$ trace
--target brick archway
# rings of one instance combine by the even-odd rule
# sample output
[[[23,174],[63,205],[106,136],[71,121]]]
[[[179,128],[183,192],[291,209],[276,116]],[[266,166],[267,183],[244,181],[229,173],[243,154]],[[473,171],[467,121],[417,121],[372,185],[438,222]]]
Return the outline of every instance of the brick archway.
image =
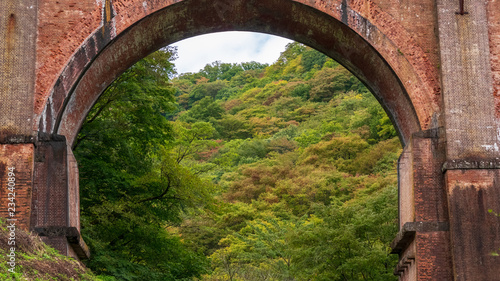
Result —
[[[127,5],[114,7],[108,0],[103,7],[104,24],[91,35],[71,57],[51,90],[46,93],[47,97],[44,109],[40,112],[37,131],[66,136],[69,144],[73,142],[85,116],[104,89],[120,74],[138,60],[161,47],[192,36],[221,31],[255,31],[283,36],[306,44],[321,51],[340,62],[366,84],[383,105],[399,131],[402,142],[407,143],[412,133],[436,126],[439,106],[439,90],[436,79],[431,76],[434,69],[427,60],[426,56],[417,44],[411,45],[412,37],[387,14],[381,15],[382,11],[372,3],[369,7],[346,6],[345,1],[337,3],[337,6],[306,5],[297,1],[284,0],[262,1],[231,1],[183,0],[152,7],[141,4],[142,15],[137,14],[139,1],[132,1]],[[43,104],[43,96],[39,96],[39,104]],[[405,56],[404,51],[411,52],[411,56]]]
[[[392,247],[401,258],[396,273],[403,280],[497,280],[499,275],[498,261],[489,254],[500,247],[500,220],[488,213],[488,209],[500,211],[500,0],[471,1],[431,0],[412,1],[394,0],[36,0],[1,0],[0,6],[0,44],[0,167],[16,167],[18,181],[17,214],[20,226],[36,230],[66,255],[85,255],[86,249],[79,235],[78,172],[71,146],[85,116],[104,89],[121,73],[138,60],[162,46],[196,35],[219,31],[234,30],[262,32],[282,36],[307,44],[337,60],[364,82],[385,108],[398,129],[405,148],[399,162],[400,232]],[[8,203],[7,193],[0,190],[0,206]],[[7,209],[0,209],[0,216],[8,217]],[[7,185],[7,177],[2,177],[0,185]]]

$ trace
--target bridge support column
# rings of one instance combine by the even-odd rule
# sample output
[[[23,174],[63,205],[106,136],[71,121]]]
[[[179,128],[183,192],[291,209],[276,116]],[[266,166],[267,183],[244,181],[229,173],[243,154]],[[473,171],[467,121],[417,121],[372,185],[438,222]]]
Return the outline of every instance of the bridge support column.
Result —
[[[414,134],[402,155],[399,162],[400,232],[392,244],[393,252],[399,254],[400,261],[394,273],[400,277],[400,281],[413,280],[450,280],[458,281],[475,280],[482,281],[499,280],[498,259],[494,253],[500,253],[500,218],[495,214],[500,212],[500,160],[488,161],[457,161],[444,161],[446,144],[442,130],[430,130]]]
[[[89,251],[80,234],[78,170],[76,162],[71,150],[67,145],[66,140],[64,136],[55,136],[45,137],[40,138],[37,144],[37,149],[35,153],[34,178],[31,220],[31,229],[40,235],[45,242],[60,251],[62,254],[74,257],[78,259],[85,259],[89,257]]]
[[[500,249],[500,219],[488,212],[488,208],[500,212],[500,121],[497,117],[493,89],[493,77],[490,54],[490,40],[488,14],[488,1],[464,1],[463,12],[458,12],[457,1],[436,0],[441,62],[441,75],[443,94],[443,112],[446,140],[446,161],[443,167],[449,217],[453,280],[458,281],[474,280],[479,281],[500,280],[500,272],[497,259],[492,258],[491,252]]]
[[[34,162],[33,104],[35,89],[36,50],[38,0],[0,0],[0,7],[0,217],[11,220],[8,223],[27,230],[30,224],[32,185]]]
[[[400,231],[392,244],[393,252],[399,254],[400,261],[395,271],[401,281],[412,280],[436,280],[445,281],[452,280],[451,261],[447,200],[444,185],[445,180],[441,170],[442,165],[445,159],[445,146],[443,130],[439,129],[417,132],[412,137],[405,149],[399,161],[399,181]]]

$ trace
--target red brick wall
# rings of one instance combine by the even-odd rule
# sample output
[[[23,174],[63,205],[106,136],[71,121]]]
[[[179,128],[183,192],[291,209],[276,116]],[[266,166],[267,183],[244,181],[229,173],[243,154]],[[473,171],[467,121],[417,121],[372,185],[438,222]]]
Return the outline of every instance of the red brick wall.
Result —
[[[25,142],[30,142],[33,135],[33,112],[31,105],[33,102],[36,57],[35,53],[36,49],[37,19],[37,0],[23,0],[21,4],[19,0],[1,0],[0,3],[0,143],[16,143]]]
[[[428,223],[439,225],[447,225],[448,219],[447,197],[444,188],[444,176],[440,170],[445,160],[445,145],[442,130],[429,130],[414,134],[409,147],[405,148],[405,153],[402,157],[405,161],[406,174],[400,175],[400,215],[401,225],[407,222],[414,222],[418,225]],[[401,257],[403,261],[406,255],[416,256],[415,264],[409,267],[401,276],[400,280],[427,280],[432,281],[436,280],[445,281],[453,281],[449,232],[445,229],[431,229],[424,227],[417,230],[413,242],[408,247]],[[404,204],[413,205],[413,210]]]
[[[37,53],[36,84],[36,92],[34,109],[36,114],[41,114],[45,107],[45,103],[57,78],[74,53],[84,42],[101,24],[102,18],[102,5],[101,1],[91,0],[39,0]]]
[[[489,0],[487,8],[488,8],[489,33],[490,47],[490,52],[491,64],[493,75],[493,88],[495,97],[496,107],[496,117],[500,119],[500,2],[493,0]]]
[[[32,189],[34,150],[33,144],[8,144],[6,145],[0,145],[0,217],[18,219],[16,225],[27,230],[29,227],[30,222]],[[10,191],[8,189],[9,177],[8,172],[10,167],[14,167],[15,179],[15,213],[12,218],[8,209],[8,203],[13,203],[8,200]]]
[[[445,161],[445,144],[443,138],[439,136],[439,130],[432,130],[414,134],[410,143],[405,149],[401,157],[399,171],[400,226],[407,222],[444,222],[448,221],[447,197],[443,188],[444,182],[444,177],[441,171],[441,167]]]
[[[450,257],[449,232],[445,231],[441,231],[437,232],[429,232],[417,233],[415,239],[417,255],[416,259],[417,265],[417,276],[416,280],[421,281],[453,281],[452,270],[452,261]]]
[[[436,136],[432,138],[430,137],[425,138],[414,135],[412,142],[413,169],[415,216],[415,221],[420,222],[443,222],[448,221],[448,214],[446,194],[443,189],[444,179],[441,168],[445,160],[445,147],[443,141]]]
[[[392,44],[390,44],[381,38],[369,41],[385,58],[400,78],[417,111],[423,130],[436,127],[437,120],[432,120],[433,113],[439,110],[441,105],[441,90],[439,76],[438,50],[436,28],[435,4],[430,0],[421,1],[367,0],[348,1],[350,6],[364,17],[370,20],[373,25],[380,29],[381,33],[388,37]]]
[[[430,69],[432,76],[439,77],[437,73],[439,64],[440,64],[438,43],[437,26],[437,21],[435,9],[435,0],[421,0],[417,1],[411,0],[374,0],[380,8],[389,14],[399,23],[403,26],[418,44],[424,53],[431,66],[434,66],[434,69]],[[439,87],[439,81],[435,81],[432,83]],[[440,93],[440,89],[436,89],[436,93]]]
[[[146,1],[130,0],[116,0],[112,2],[116,13],[116,29],[118,34],[122,32],[133,24],[140,20],[146,16],[151,14],[163,8],[181,1],[176,0],[150,0]]]
[[[63,140],[56,141],[40,142],[37,146],[37,158],[35,162],[33,205],[32,219],[31,228],[53,226],[65,227],[69,226],[68,201],[68,182],[67,149],[66,142]]]
[[[490,254],[500,249],[500,218],[488,212],[489,208],[500,213],[500,169],[484,169],[482,170],[447,170],[446,175],[446,184],[449,196],[450,227],[455,276],[455,281],[484,280],[500,280],[499,259]]]

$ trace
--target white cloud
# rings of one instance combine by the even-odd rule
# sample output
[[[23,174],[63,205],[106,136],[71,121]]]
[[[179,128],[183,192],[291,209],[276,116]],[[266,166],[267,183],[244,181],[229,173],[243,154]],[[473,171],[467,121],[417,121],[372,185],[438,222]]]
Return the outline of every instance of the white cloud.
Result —
[[[199,36],[180,41],[171,45],[178,47],[178,59],[174,61],[178,73],[197,72],[207,64],[211,63],[218,60],[227,63],[237,63],[253,61],[270,64],[276,61],[287,44],[293,41],[280,37],[265,34],[248,32],[223,32],[221,33],[216,33]]]

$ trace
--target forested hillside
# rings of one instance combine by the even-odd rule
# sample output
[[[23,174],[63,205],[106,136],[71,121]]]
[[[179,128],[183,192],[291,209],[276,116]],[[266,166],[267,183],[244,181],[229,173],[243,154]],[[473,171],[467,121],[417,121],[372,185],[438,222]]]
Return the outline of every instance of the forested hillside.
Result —
[[[392,273],[398,258],[390,254],[389,244],[397,232],[397,179],[395,167],[401,148],[389,118],[369,91],[343,67],[320,53],[297,43],[291,43],[272,66],[251,62],[238,64],[212,63],[199,72],[173,77],[175,49],[167,48],[153,54],[136,64],[109,87],[90,113],[78,138],[75,151],[80,166],[82,219],[82,233],[93,254],[87,265],[104,280],[256,280],[397,280]]]

